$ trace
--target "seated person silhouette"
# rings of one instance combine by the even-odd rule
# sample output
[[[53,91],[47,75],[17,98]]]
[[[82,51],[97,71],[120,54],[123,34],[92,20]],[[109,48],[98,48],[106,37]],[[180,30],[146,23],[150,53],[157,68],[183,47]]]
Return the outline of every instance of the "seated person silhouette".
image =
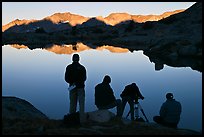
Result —
[[[102,83],[97,84],[95,87],[95,104],[99,110],[102,109],[110,109],[116,107],[117,107],[117,115],[120,119],[121,117],[121,99],[117,99],[115,98],[113,90],[110,85],[111,81],[111,80],[110,76],[106,75],[103,80]]]
[[[143,100],[144,98],[140,92],[140,91],[137,85],[135,84],[137,83],[134,83],[130,84],[124,87],[126,88],[122,91],[122,92],[120,96],[121,96],[122,100],[122,114],[123,116],[124,109],[127,102],[128,102],[128,103],[130,107],[131,120],[134,121],[134,104],[137,103],[138,103],[138,99],[141,98]]]
[[[160,109],[160,116],[154,116],[153,119],[156,123],[163,125],[168,127],[177,128],[177,126],[180,120],[180,117],[182,109],[180,102],[176,101],[173,97],[173,93],[167,93],[166,96],[166,100],[162,105]]]

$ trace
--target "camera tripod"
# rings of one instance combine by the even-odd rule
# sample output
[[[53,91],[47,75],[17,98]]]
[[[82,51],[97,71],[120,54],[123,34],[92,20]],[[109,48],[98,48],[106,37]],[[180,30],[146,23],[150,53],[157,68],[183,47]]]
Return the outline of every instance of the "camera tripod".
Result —
[[[149,122],[144,112],[144,111],[141,106],[139,102],[136,102],[134,103],[135,107],[134,105],[135,117],[136,119],[134,120],[138,120],[140,118],[139,113],[139,108],[145,118],[147,123],[148,122]],[[129,111],[126,117],[127,118],[131,112],[132,111]]]

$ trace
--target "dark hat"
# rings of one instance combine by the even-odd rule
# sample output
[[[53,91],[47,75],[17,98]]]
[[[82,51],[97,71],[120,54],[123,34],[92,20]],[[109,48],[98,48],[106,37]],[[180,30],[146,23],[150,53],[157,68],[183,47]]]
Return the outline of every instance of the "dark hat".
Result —
[[[173,94],[171,93],[167,93],[166,95],[166,99],[173,99]]]
[[[111,81],[111,80],[110,76],[106,75],[103,80],[103,82],[108,83],[112,82]]]
[[[77,62],[79,61],[79,55],[78,54],[74,54],[72,58],[72,61]]]

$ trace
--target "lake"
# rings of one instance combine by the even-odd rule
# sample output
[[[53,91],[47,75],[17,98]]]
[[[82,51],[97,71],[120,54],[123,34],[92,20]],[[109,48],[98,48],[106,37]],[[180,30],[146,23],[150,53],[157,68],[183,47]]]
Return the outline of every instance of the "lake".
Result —
[[[102,82],[103,78],[107,73],[112,79],[111,85],[114,91],[116,98],[120,98],[120,94],[127,84],[134,82],[136,83],[145,99],[139,101],[149,121],[153,123],[153,116],[158,115],[162,103],[166,100],[165,96],[167,92],[172,92],[176,100],[180,101],[182,105],[182,110],[181,119],[178,126],[180,128],[192,129],[198,131],[202,131],[202,73],[192,69],[189,67],[173,67],[165,65],[163,69],[159,71],[155,71],[155,65],[149,61],[149,58],[143,54],[143,51],[135,51],[131,52],[126,49],[116,48],[107,46],[96,49],[86,49],[64,53],[57,50],[59,48],[48,49],[50,50],[40,48],[31,50],[25,47],[21,48],[17,48],[9,45],[4,45],[2,48],[2,96],[14,96],[28,101],[38,109],[52,119],[62,119],[64,115],[68,113],[69,107],[69,96],[67,88],[68,86],[64,79],[65,67],[72,62],[72,56],[76,51],[80,56],[80,63],[86,67],[87,73],[87,79],[85,83],[85,111],[87,112],[96,110],[94,103],[94,88],[98,83]],[[125,117],[129,110],[129,105],[126,105],[125,111],[122,117]],[[109,110],[116,113],[116,108]]]

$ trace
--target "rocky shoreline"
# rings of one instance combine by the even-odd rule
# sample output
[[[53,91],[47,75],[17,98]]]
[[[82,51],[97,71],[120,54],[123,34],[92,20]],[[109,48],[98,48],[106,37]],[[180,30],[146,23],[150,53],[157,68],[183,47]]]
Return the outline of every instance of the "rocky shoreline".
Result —
[[[34,107],[32,104],[25,100],[15,97],[6,97],[2,96],[2,134],[5,135],[201,135],[202,133],[187,129],[174,129],[161,126],[154,123],[138,122],[137,121],[131,122],[124,119],[120,120],[114,117],[109,120],[110,121],[104,122],[99,122],[90,120],[83,124],[73,127],[68,126],[63,123],[63,120],[58,120],[50,119],[44,114]]]

